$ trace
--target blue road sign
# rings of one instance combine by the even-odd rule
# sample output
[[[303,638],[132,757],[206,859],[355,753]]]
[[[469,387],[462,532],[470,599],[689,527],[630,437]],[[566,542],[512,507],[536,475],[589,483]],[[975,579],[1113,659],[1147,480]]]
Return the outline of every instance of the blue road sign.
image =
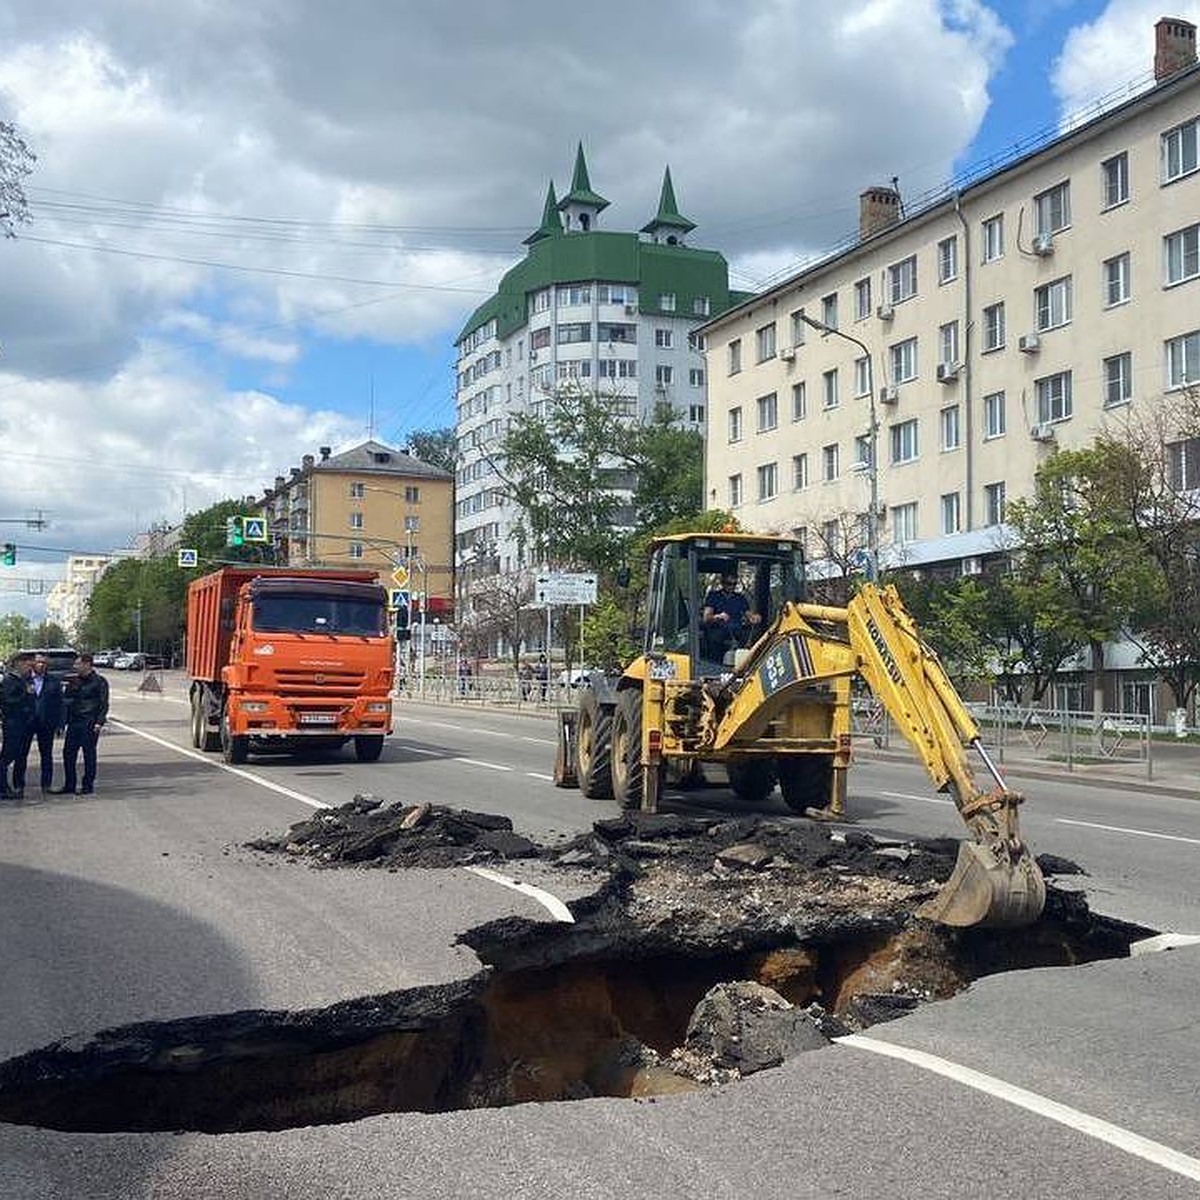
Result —
[[[198,565],[198,553],[196,549],[192,548],[180,548],[177,552],[177,565],[180,567],[194,567]]]
[[[394,609],[405,608],[409,607],[410,597],[408,590],[398,589],[389,589],[389,606]]]
[[[246,542],[263,543],[268,541],[267,523],[265,517],[259,516],[243,516],[243,537]]]

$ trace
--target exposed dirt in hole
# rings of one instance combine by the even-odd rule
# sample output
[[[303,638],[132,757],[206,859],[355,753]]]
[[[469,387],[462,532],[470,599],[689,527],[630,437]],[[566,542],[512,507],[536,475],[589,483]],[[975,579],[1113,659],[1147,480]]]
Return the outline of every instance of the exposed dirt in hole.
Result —
[[[247,1012],[107,1030],[88,1041],[55,1044],[0,1065],[0,1120],[68,1130],[248,1130],[345,1121],[388,1111],[435,1111],[587,1097],[656,1095],[727,1082],[956,992],[983,975],[1018,967],[1064,965],[1127,954],[1129,941],[1153,932],[1094,917],[1081,896],[1050,888],[1046,913],[1035,927],[1013,931],[952,930],[917,919],[913,910],[950,870],[956,843],[896,843],[787,822],[694,820],[632,815],[606,822],[567,846],[532,851],[563,866],[607,866],[607,883],[573,906],[574,924],[507,918],[471,930],[461,938],[485,965],[471,980],[369,997],[305,1013]],[[381,811],[361,801],[293,828],[270,848],[303,845],[316,861],[345,862],[344,849],[375,856],[348,861],[390,863],[477,851],[486,833],[511,832],[500,818],[430,809],[408,829],[426,828],[418,841],[390,829],[418,810]]]

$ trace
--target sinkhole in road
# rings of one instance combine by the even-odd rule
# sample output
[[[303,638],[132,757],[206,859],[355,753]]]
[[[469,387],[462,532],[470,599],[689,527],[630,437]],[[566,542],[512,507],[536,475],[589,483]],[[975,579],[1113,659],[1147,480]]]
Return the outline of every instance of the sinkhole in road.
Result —
[[[1096,917],[1079,895],[1050,889],[1046,913],[1033,928],[1010,931],[950,930],[887,908],[813,912],[782,930],[777,922],[719,920],[706,928],[639,919],[627,891],[609,886],[581,909],[573,926],[507,918],[472,930],[462,938],[486,965],[469,979],[370,996],[299,1012],[248,1011],[113,1028],[86,1040],[55,1044],[0,1064],[0,1121],[78,1132],[271,1130],[350,1121],[388,1112],[435,1112],[603,1096],[631,1098],[700,1089],[779,1062],[798,1050],[828,1047],[829,1037],[902,1015],[918,1004],[950,997],[983,976],[1012,969],[1074,965],[1127,954],[1130,943],[1150,931]],[[710,991],[728,981],[751,981],[724,993]]]

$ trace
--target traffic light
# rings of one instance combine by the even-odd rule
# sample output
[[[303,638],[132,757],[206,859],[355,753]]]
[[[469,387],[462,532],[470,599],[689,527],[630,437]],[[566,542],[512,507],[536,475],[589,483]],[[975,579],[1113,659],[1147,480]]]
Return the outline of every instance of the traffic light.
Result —
[[[17,562],[17,548],[15,544],[10,542],[3,543],[3,550],[0,559],[4,566],[15,566]]]
[[[226,518],[226,545],[232,547],[240,547],[245,544],[244,527],[244,517],[240,515],[235,515]]]

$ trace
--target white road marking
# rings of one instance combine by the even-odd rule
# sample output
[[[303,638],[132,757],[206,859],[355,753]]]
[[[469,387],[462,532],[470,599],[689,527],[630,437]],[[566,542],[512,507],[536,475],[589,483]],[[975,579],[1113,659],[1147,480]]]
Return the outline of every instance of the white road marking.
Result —
[[[1173,835],[1137,829],[1063,818],[1055,818],[1055,822],[1070,825],[1151,838],[1196,845],[1200,845],[1200,839],[1177,835]]]
[[[402,748],[416,754],[439,758],[444,757],[443,752],[431,750],[406,744],[402,744]]]
[[[238,777],[317,809],[323,809],[333,807],[327,803],[264,778],[250,771],[230,765],[193,749],[185,748],[114,718],[113,724],[129,732],[167,749]]]
[[[560,899],[549,892],[530,884],[520,882],[492,869],[480,866],[466,866],[464,870],[528,896],[544,906],[556,920],[565,923],[574,923],[574,918],[566,904]]]
[[[514,768],[507,765],[451,755],[450,758],[454,761],[466,764],[504,772],[511,772]]]
[[[835,1039],[837,1043],[900,1060],[950,1079],[1070,1128],[1190,1179],[1200,1181],[1200,1160],[1114,1124],[989,1075],[922,1051],[882,1041],[860,1034],[853,1034]]]
[[[1200,944],[1200,936],[1171,932],[1167,932],[1142,939],[1130,944],[1129,949],[1131,958]]]
[[[535,737],[531,736],[521,736],[520,741],[543,745],[552,746],[557,744],[555,740]]]
[[[526,772],[526,776],[545,781],[553,782],[553,776],[546,774],[534,772]]]
[[[902,799],[913,800],[936,805],[950,806],[954,806],[952,801],[925,796],[887,791],[883,791],[878,794],[885,796]]]

